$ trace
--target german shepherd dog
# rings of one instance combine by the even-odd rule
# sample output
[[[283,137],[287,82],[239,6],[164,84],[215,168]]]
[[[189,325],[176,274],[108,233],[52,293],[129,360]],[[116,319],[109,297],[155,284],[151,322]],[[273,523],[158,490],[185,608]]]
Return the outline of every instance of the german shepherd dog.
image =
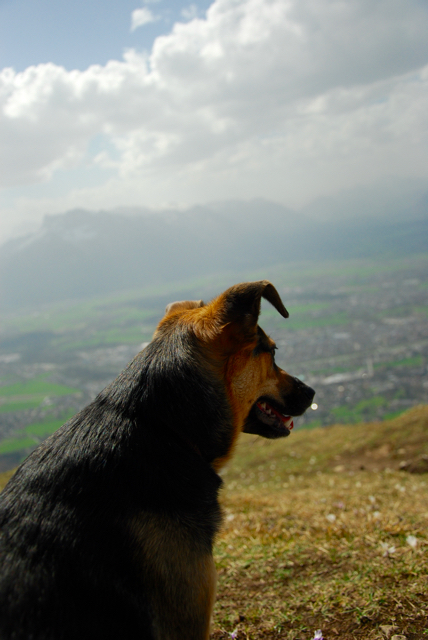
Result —
[[[285,318],[289,316],[274,286],[266,280],[235,285],[206,305],[201,301],[172,302],[157,328],[152,341],[96,399],[39,446],[18,469],[0,497],[0,640],[208,640],[216,587],[216,575],[212,554],[213,542],[222,520],[217,496],[222,482],[217,473],[231,456],[240,431],[272,438],[289,436],[293,416],[301,415],[310,405],[315,391],[276,366],[274,359],[275,344],[257,324],[262,296]]]

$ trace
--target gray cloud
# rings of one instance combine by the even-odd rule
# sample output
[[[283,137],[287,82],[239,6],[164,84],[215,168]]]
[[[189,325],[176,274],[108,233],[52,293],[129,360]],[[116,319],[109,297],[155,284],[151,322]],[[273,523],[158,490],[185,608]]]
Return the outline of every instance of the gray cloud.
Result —
[[[427,178],[428,50],[428,10],[417,0],[271,0],[216,0],[205,17],[174,25],[171,34],[157,38],[150,55],[127,51],[123,60],[70,72],[52,64],[33,66],[18,74],[7,68],[0,73],[0,178],[3,187],[49,181],[57,170],[80,166],[83,160],[117,174],[104,185],[63,195],[64,206],[110,201],[120,205],[120,198],[147,198],[151,205],[161,198],[190,201],[222,192],[222,196],[263,195],[298,202],[338,188],[394,173]],[[106,148],[87,160],[88,144],[100,134],[110,143]]]

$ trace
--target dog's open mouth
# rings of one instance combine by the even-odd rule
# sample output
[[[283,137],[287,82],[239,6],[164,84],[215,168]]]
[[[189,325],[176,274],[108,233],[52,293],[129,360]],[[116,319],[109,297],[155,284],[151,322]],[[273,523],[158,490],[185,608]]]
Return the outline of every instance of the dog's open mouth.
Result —
[[[283,414],[278,411],[270,404],[266,400],[256,402],[257,418],[267,425],[275,427],[279,429],[285,429],[289,433],[294,426],[293,417]]]
[[[243,430],[245,433],[256,434],[268,438],[273,439],[285,437],[289,435],[294,425],[293,421],[293,417],[282,412],[283,408],[280,403],[275,402],[275,407],[273,404],[274,401],[268,400],[264,397],[260,397],[252,407]]]

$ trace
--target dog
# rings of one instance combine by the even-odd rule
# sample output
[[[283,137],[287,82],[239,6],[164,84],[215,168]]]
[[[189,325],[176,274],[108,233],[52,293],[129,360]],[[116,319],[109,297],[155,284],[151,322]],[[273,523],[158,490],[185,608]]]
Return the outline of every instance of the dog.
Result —
[[[311,404],[315,391],[276,366],[274,358],[275,344],[257,324],[262,296],[285,318],[289,316],[274,286],[268,280],[235,285],[207,304],[196,300],[169,304],[151,342],[97,398],[40,445],[18,469],[0,497],[0,640],[208,640],[216,587],[216,574],[212,555],[213,543],[222,521],[218,495],[222,482],[218,473],[231,456],[240,431],[272,438],[289,436],[293,416],[301,415]]]

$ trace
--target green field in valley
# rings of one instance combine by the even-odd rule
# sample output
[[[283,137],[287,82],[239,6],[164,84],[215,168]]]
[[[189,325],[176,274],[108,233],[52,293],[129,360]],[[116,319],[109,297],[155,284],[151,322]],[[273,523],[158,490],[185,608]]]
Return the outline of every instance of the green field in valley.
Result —
[[[45,438],[55,432],[72,414],[68,414],[62,419],[51,419],[47,418],[42,422],[31,424],[22,429],[16,430],[14,437],[5,439],[0,442],[0,455],[15,454],[21,454],[21,459],[25,458],[29,451],[31,450]]]

